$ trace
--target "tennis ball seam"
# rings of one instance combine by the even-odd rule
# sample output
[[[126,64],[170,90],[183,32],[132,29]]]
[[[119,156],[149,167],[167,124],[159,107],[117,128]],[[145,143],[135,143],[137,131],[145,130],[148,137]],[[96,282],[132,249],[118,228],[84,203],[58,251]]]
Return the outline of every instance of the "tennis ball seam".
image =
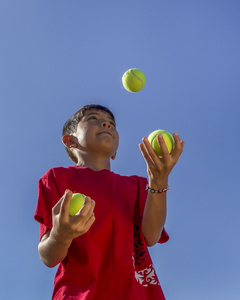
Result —
[[[152,146],[154,139],[155,141],[155,137],[156,139],[159,134],[163,135],[161,134],[166,133],[168,133],[164,130],[157,130],[157,131],[153,137],[151,143]],[[158,132],[161,131],[161,133]]]
[[[157,138],[158,134],[163,134],[161,135],[165,134],[168,138],[172,145],[172,147],[171,151],[169,151],[170,154],[175,147],[175,142],[173,137],[170,133],[165,130],[159,129],[160,130],[156,130],[155,133],[153,131],[149,136],[154,133],[154,134],[151,138],[150,145],[154,148],[155,141],[157,141]],[[162,149],[158,146],[160,151],[159,155],[158,152],[158,150],[155,150],[159,156],[160,157],[162,157],[161,150]]]
[[[166,135],[172,143],[175,147],[175,145],[174,140],[171,134],[168,132],[164,130],[165,131],[163,131],[159,134],[163,135],[161,134],[166,134]],[[153,139],[152,138],[152,143],[154,139],[157,138],[157,137],[159,133],[156,133]]]
[[[141,84],[141,88],[143,88],[143,82],[141,78],[140,78],[135,74],[134,73],[132,68],[131,71],[132,75],[138,79],[139,81],[140,79]]]

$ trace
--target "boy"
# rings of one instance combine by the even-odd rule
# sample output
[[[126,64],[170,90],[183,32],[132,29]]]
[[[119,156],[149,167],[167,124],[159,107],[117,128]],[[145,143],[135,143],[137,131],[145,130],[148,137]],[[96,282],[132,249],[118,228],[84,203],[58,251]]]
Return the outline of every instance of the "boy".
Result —
[[[146,162],[149,180],[136,176],[121,176],[110,171],[110,160],[116,157],[119,140],[114,117],[110,110],[100,105],[88,105],[83,107],[68,120],[64,126],[62,140],[69,158],[77,165],[65,168],[59,167],[50,169],[39,181],[39,193],[37,205],[34,217],[40,224],[40,242],[38,247],[41,260],[49,267],[53,267],[59,264],[54,282],[54,287],[52,299],[123,300],[138,299],[142,300],[165,299],[154,269],[147,247],[153,245],[158,242],[162,243],[168,241],[168,236],[164,229],[164,225],[166,217],[166,192],[168,188],[168,176],[182,153],[184,144],[175,133],[175,148],[170,156],[163,138],[159,134],[158,139],[164,157],[160,159],[156,154],[145,137],[139,147]],[[68,210],[73,191],[87,195],[84,207],[74,216],[69,215]]]

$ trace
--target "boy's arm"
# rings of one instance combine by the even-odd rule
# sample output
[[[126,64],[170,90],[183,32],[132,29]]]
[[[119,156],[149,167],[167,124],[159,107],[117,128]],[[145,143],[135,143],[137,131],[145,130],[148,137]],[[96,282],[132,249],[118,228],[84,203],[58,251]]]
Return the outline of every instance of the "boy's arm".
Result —
[[[75,216],[71,216],[68,212],[71,199],[72,195],[72,192],[67,190],[64,195],[59,201],[52,209],[52,214],[53,226],[51,230],[47,231],[40,241],[38,248],[40,257],[43,263],[49,267],[54,267],[59,263],[67,256],[68,250],[71,244],[73,239],[82,235],[87,232],[94,222],[95,220],[94,212],[95,203],[90,197],[86,197],[84,206],[82,208]]]
[[[55,266],[63,260],[66,256],[71,243],[71,241],[67,241],[63,242],[57,240],[51,236],[51,230],[49,230],[42,238],[38,246],[38,249],[40,257],[43,263],[47,266],[51,268]]]
[[[167,210],[166,197],[166,193],[157,194],[157,193],[151,194],[153,193],[148,192],[147,200],[145,206],[143,215],[142,226],[142,231],[146,241],[147,246],[150,247],[156,244],[159,240],[166,220]]]
[[[149,185],[151,189],[157,190],[166,188],[168,185],[168,177],[183,151],[184,142],[180,140],[179,136],[175,133],[173,136],[175,140],[175,147],[171,154],[167,153],[169,152],[162,136],[158,134],[158,141],[161,148],[162,154],[162,158],[159,158],[151,146],[147,138],[143,138],[143,144],[139,145],[140,149],[145,160],[147,165],[147,169],[149,180]],[[166,218],[167,205],[166,204],[166,193],[154,193],[148,192],[147,200],[145,206],[143,215],[142,226],[142,231],[148,246],[152,246],[158,242],[160,238],[165,222]]]

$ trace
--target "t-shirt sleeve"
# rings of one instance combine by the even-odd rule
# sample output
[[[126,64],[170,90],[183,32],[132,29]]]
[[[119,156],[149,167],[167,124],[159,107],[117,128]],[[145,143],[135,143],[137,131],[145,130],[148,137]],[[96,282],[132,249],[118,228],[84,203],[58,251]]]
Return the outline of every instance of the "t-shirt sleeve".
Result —
[[[146,204],[147,194],[146,186],[148,182],[146,178],[140,177],[139,178],[139,184],[138,182],[139,188],[138,200],[139,206],[139,217],[142,218],[145,205]],[[159,240],[158,243],[164,243],[168,241],[169,240],[169,236],[166,231],[164,227]]]
[[[58,190],[53,174],[49,171],[39,180],[38,185],[38,196],[36,208],[35,212],[34,217],[35,220],[40,223],[40,240],[44,234],[45,234],[47,230],[52,228],[52,209],[59,200],[61,197]]]

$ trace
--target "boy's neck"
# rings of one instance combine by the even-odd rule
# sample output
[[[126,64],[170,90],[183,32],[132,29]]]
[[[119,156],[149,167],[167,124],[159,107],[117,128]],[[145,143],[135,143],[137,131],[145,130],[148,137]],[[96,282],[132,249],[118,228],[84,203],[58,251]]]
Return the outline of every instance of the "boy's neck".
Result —
[[[91,158],[85,157],[83,161],[83,159],[79,159],[77,165],[77,166],[86,167],[87,167],[95,171],[101,170],[105,169],[110,170],[111,168],[110,164],[110,160],[108,159],[103,159]]]

